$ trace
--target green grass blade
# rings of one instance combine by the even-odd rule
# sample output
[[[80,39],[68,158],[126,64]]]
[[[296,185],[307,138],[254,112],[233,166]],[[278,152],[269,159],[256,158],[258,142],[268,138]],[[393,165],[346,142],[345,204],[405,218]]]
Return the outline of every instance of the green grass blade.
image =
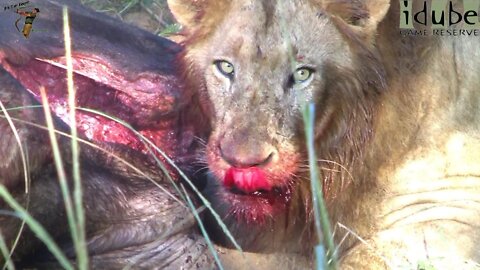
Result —
[[[218,256],[218,254],[215,249],[210,238],[202,221],[198,213],[197,209],[195,209],[195,207],[183,185],[181,186],[187,200],[188,204],[189,205],[194,216],[198,223],[203,236],[204,236],[206,241],[208,244],[209,249],[213,256],[217,264],[219,270],[223,270],[224,269]]]
[[[310,177],[312,192],[312,199],[315,221],[315,227],[319,236],[323,235],[323,240],[327,249],[325,258],[327,259],[322,262],[317,261],[317,265],[318,269],[338,269],[335,247],[327,211],[323,195],[323,186],[318,169],[316,153],[315,152],[314,130],[315,122],[314,116],[315,116],[315,105],[311,103],[304,107],[303,115],[309,160]],[[324,257],[317,255],[317,258]],[[319,243],[322,243],[321,239],[319,239]]]
[[[14,124],[2,102],[0,100],[0,108],[4,115],[13,133],[21,152],[21,156],[22,164],[24,169],[25,189],[25,193],[29,193],[29,186],[28,182],[29,176],[28,178],[27,162],[25,156],[25,151],[19,135],[17,130]]]
[[[28,194],[29,192],[29,188],[30,184],[29,180],[29,176],[28,156],[27,158],[28,152],[23,147],[20,137],[11,117],[10,116],[7,109],[0,100],[0,107],[5,119],[7,120],[20,150],[24,174],[25,184],[25,193]],[[19,242],[21,234],[23,231],[25,224],[22,220],[19,230],[15,239],[11,247],[10,253],[8,257],[5,257],[6,261],[5,266],[1,269],[6,269],[10,265],[7,263],[11,261],[11,257],[17,246]],[[29,204],[29,200],[27,198],[27,209]]]
[[[78,237],[75,214],[74,215],[72,200],[67,182],[67,177],[63,165],[60,149],[55,135],[55,130],[51,113],[49,107],[49,105],[45,90],[42,86],[40,90],[41,97],[44,110],[47,127],[51,143],[51,146],[54,158],[54,162],[56,169],[60,186],[61,192],[64,200],[68,223],[74,244],[76,244]]]
[[[80,270],[84,270],[88,269],[88,254],[85,237],[85,222],[82,198],[82,189],[80,171],[80,151],[78,141],[78,136],[76,120],[76,98],[73,77],[73,68],[71,48],[71,41],[69,21],[68,8],[63,5],[63,17],[65,52],[67,72],[67,79],[68,101],[71,135],[72,163],[72,170],[74,187],[73,194],[74,206],[76,217],[77,236],[78,238],[74,240],[78,266]]]
[[[0,185],[0,196],[17,214],[22,220],[24,220],[29,227],[32,231],[46,246],[64,269],[69,270],[74,270],[74,268],[70,262],[55,243],[46,230],[16,201],[8,191],[4,185]]]
[[[0,230],[0,251],[2,255],[5,260],[5,264],[4,269],[14,270],[15,268],[13,263],[11,259],[10,251],[9,251],[4,239],[4,238]]]

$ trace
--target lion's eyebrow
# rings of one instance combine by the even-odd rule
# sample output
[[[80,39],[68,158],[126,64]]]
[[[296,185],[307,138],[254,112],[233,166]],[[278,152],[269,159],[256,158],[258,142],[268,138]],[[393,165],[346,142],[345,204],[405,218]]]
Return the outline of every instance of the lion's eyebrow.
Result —
[[[240,37],[235,39],[230,42],[232,50],[232,51],[235,55],[239,54],[241,50],[244,43],[244,38],[242,37]]]
[[[289,47],[288,53],[292,54],[290,55],[291,59],[298,61],[300,61],[299,58],[299,50],[297,46],[293,43],[291,43],[290,42]],[[302,59],[302,60],[304,59],[304,55]]]

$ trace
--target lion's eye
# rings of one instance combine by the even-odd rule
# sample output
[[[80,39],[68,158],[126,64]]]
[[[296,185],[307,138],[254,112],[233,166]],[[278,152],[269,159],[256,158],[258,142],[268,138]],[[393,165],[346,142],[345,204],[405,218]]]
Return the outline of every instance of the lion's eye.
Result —
[[[306,81],[312,76],[313,72],[313,70],[309,68],[300,68],[296,70],[293,75],[293,80],[295,84],[302,83]]]
[[[230,63],[227,61],[223,60],[219,60],[214,63],[217,69],[225,76],[231,78],[234,74],[234,66]]]

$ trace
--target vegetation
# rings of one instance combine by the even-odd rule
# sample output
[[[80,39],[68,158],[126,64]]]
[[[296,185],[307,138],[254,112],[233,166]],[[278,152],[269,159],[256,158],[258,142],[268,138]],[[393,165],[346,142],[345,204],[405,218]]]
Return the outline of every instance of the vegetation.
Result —
[[[164,36],[168,36],[176,33],[180,30],[180,26],[174,22],[174,20],[167,6],[166,0],[82,0],[82,3],[90,7],[99,12],[105,13],[109,15],[120,19],[126,22],[140,27],[156,34]]]

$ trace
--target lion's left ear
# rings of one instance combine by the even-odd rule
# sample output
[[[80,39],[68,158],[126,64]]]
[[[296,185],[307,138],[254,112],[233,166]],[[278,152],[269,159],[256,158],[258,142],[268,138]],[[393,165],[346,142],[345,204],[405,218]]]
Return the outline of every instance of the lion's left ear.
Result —
[[[378,25],[386,15],[390,6],[390,0],[319,0],[320,3],[323,10],[332,15],[340,18],[345,22],[368,35],[375,33]]]
[[[369,16],[364,20],[363,25],[367,30],[368,31],[375,31],[378,25],[383,19],[387,13],[389,9],[390,5],[390,1],[384,0],[364,0],[365,4],[365,8],[366,8]]]

